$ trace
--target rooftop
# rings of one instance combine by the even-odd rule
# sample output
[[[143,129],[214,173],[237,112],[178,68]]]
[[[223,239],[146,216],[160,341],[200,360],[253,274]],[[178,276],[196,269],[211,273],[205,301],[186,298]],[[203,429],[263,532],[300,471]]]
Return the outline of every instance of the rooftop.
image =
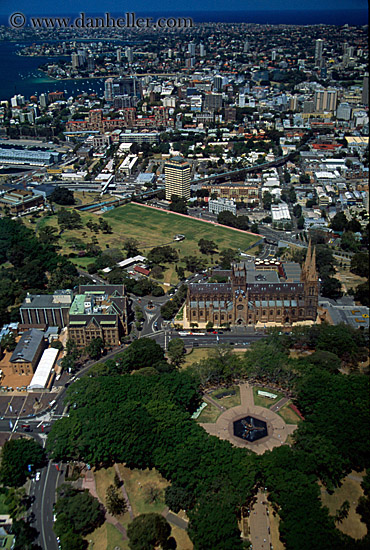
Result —
[[[16,347],[10,359],[10,362],[32,362],[37,351],[44,337],[44,333],[40,330],[32,328],[23,334]]]

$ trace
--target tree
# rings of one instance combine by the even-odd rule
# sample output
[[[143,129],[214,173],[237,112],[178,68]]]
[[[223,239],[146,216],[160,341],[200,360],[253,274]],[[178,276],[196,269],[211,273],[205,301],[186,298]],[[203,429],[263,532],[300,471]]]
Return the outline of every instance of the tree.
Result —
[[[162,515],[151,513],[149,514],[142,514],[134,518],[127,528],[127,533],[129,540],[129,546],[131,550],[153,550],[160,545],[163,550],[172,548],[176,548],[176,542],[173,546],[173,538],[169,539],[171,532],[171,528],[166,519]]]
[[[56,534],[60,536],[69,531],[85,536],[101,525],[104,521],[104,513],[100,504],[87,490],[81,491],[67,484],[63,484],[58,490],[59,496],[55,505],[55,509],[57,517],[54,527]]]
[[[51,201],[60,205],[74,205],[75,201],[73,192],[66,188],[60,187],[58,186],[53,192],[50,197]]]
[[[15,337],[13,332],[9,332],[3,336],[1,340],[1,347],[7,351],[10,352],[14,351],[14,350],[16,346],[16,342]]]
[[[85,350],[91,359],[97,360],[98,359],[102,356],[102,352],[104,348],[104,344],[103,340],[99,337],[94,339],[86,346]]]
[[[348,221],[344,213],[342,212],[338,212],[340,213],[336,213],[332,220],[331,224],[331,228],[336,232],[340,232],[345,231],[348,225]]]
[[[108,487],[106,491],[106,504],[109,514],[110,512],[113,516],[117,516],[125,513],[127,509],[127,505],[125,500],[120,492],[118,488],[111,484]]]
[[[173,512],[178,513],[181,509],[185,509],[185,510],[191,506],[193,499],[192,495],[188,493],[185,489],[179,486],[173,484],[165,488],[165,503]]]
[[[185,348],[185,344],[181,338],[174,338],[169,342],[168,349],[168,356],[172,364],[178,367],[184,362],[184,357],[186,352]]]
[[[150,366],[154,366],[164,360],[164,352],[160,345],[148,338],[141,338],[136,340],[124,351],[120,357],[118,366],[117,367],[118,372],[129,372]]]
[[[220,262],[221,268],[226,270],[231,268],[231,263],[234,261],[238,258],[238,253],[236,250],[230,249],[225,249],[221,251],[220,256]]]
[[[124,245],[123,246],[126,251],[127,255],[128,258],[133,257],[139,254],[139,242],[135,239],[133,238],[129,238],[124,241]]]
[[[0,476],[0,481],[5,485],[15,487],[19,487],[25,483],[26,479],[30,477],[35,473],[36,469],[45,465],[46,459],[46,455],[44,450],[34,439],[19,439],[15,440],[10,440],[6,441],[2,449],[1,455]]]
[[[181,198],[175,195],[172,195],[171,198],[170,211],[171,211],[183,214],[187,214],[187,202],[185,198]]]
[[[369,252],[359,252],[355,254],[351,257],[350,271],[355,274],[361,277],[369,277]]]
[[[202,254],[212,254],[216,252],[218,248],[218,247],[213,241],[205,239],[200,239],[198,243],[199,249]]]

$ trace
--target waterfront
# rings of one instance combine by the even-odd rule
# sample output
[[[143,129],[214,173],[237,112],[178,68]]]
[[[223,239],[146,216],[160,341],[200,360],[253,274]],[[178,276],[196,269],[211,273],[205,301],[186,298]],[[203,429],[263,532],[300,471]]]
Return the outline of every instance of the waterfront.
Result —
[[[7,100],[15,94],[19,94],[24,95],[27,99],[32,95],[38,95],[45,93],[56,91],[64,91],[66,96],[75,96],[82,92],[102,94],[104,89],[104,79],[102,78],[67,80],[60,81],[50,78],[37,68],[43,64],[54,62],[60,59],[69,59],[70,56],[54,56],[50,57],[32,56],[25,56],[17,55],[17,51],[21,48],[20,44],[12,42],[0,42],[0,73],[2,76],[0,88],[0,100]],[[26,45],[23,41],[22,46]]]

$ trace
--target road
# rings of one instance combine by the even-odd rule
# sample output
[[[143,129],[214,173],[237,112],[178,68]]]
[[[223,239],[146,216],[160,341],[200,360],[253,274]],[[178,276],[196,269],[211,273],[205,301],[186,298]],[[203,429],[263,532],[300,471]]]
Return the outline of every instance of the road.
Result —
[[[54,514],[53,507],[56,501],[56,488],[60,486],[64,481],[64,473],[61,463],[55,465],[51,460],[46,467],[42,469],[39,481],[32,480],[31,485],[30,496],[35,497],[31,507],[31,512],[34,516],[36,528],[38,529],[39,533],[38,539],[35,542],[39,544],[44,550],[58,550],[59,546],[53,528],[54,519],[53,518]]]

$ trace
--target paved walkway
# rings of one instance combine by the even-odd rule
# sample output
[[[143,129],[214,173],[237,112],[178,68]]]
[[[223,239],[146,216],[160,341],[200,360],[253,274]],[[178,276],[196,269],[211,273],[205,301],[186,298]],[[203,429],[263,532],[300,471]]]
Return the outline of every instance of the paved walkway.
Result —
[[[258,406],[254,404],[253,389],[248,383],[240,384],[240,391],[241,405],[225,410],[218,418],[215,423],[204,423],[200,425],[210,434],[229,441],[235,446],[245,448],[249,448],[258,454],[262,454],[266,451],[283,444],[287,438],[298,427],[295,425],[287,425],[282,418],[270,409]],[[242,418],[248,414],[267,423],[268,436],[254,442],[250,442],[234,436],[233,429],[233,422]],[[211,401],[210,396],[205,396],[205,400]]]
[[[256,496],[256,501],[251,509],[249,519],[249,531],[250,529],[249,539],[252,545],[253,550],[270,550],[271,541],[270,524],[267,506],[263,503],[267,502],[266,496],[260,489]]]

